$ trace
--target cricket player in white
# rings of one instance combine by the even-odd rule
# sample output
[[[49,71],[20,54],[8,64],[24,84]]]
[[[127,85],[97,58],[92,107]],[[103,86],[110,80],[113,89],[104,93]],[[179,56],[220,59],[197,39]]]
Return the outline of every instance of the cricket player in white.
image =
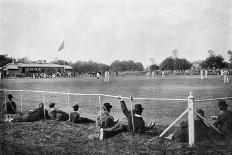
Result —
[[[201,79],[203,79],[203,70],[200,71]]]
[[[205,78],[207,78],[208,71],[206,69],[205,72]]]
[[[165,73],[166,72],[162,71],[162,78],[165,78]]]
[[[104,82],[109,82],[110,81],[109,78],[109,72],[107,71],[106,70],[105,75]]]

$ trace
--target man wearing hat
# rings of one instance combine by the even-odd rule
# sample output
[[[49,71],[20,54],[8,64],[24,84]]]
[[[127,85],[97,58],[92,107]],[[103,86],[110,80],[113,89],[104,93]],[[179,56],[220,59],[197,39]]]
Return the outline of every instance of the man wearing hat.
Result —
[[[69,119],[69,115],[63,111],[58,109],[55,105],[55,103],[51,103],[50,102],[49,107],[51,110],[49,113],[49,117],[54,120],[61,121],[67,121]]]
[[[204,118],[204,111],[201,109],[199,109],[195,112],[201,116],[196,115],[194,122],[195,126],[194,124],[195,135],[196,141],[200,141],[203,138],[208,136],[209,127],[207,126],[202,118]],[[188,140],[188,122],[186,121],[180,123],[180,127],[175,129],[173,133],[170,134],[166,137],[164,138],[171,140],[175,139],[175,140],[183,142],[187,142]]]
[[[14,122],[32,122],[39,121],[43,119],[49,119],[50,117],[49,118],[48,111],[45,109],[44,111],[44,103],[40,103],[38,108],[34,109],[35,110],[30,110],[27,114],[23,115],[22,115],[13,119]],[[44,112],[45,110],[45,114],[44,116]]]
[[[225,100],[220,100],[219,99],[218,104],[220,111],[219,115],[217,116],[215,122],[212,124],[216,127],[223,133],[225,137],[229,137],[227,136],[230,135],[232,136],[232,112],[229,110],[227,110],[228,105]]]
[[[128,131],[132,131],[134,133],[138,133],[140,134],[145,133],[145,129],[146,129],[144,120],[143,119],[141,115],[143,111],[144,108],[143,108],[141,104],[135,104],[134,109],[132,112],[128,110],[126,105],[123,99],[120,100],[121,105],[121,109],[124,115],[126,116],[128,120],[128,124],[127,129]]]
[[[112,107],[110,104],[111,103],[104,103],[103,106],[104,111],[101,115],[97,117],[96,121],[96,125],[101,127],[102,128],[109,128],[115,125],[116,123],[115,121],[114,123],[114,118],[110,115],[110,111]]]
[[[74,123],[81,124],[92,123],[96,122],[87,118],[80,117],[79,113],[77,112],[79,108],[79,106],[80,105],[76,104],[73,106],[73,110],[75,111],[71,112],[71,114],[70,121]]]
[[[128,110],[124,101],[121,97],[119,97],[121,105],[121,108],[126,118],[124,118],[120,121],[116,123],[113,127],[107,128],[101,128],[100,132],[100,136],[99,139],[102,140],[105,138],[108,138],[118,134],[125,131],[131,131],[134,133],[144,134],[151,135],[155,135],[157,134],[157,130],[154,129],[156,128],[152,128],[156,125],[155,124],[154,122],[150,122],[146,128],[145,123],[141,115],[144,109],[141,104],[136,104],[132,113]],[[132,121],[132,117],[133,119],[133,124]],[[133,117],[132,115],[133,112]],[[134,128],[133,126],[134,123]]]
[[[6,115],[7,114],[15,114],[17,110],[16,107],[16,103],[12,100],[13,96],[12,94],[10,94],[6,95],[8,96],[8,100],[10,101],[5,102],[7,103],[3,105],[2,110],[5,108]]]

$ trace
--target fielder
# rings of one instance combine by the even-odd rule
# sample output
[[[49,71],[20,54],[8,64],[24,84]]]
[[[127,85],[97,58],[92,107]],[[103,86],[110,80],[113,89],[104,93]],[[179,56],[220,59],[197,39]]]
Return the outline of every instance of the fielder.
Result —
[[[107,70],[105,73],[104,82],[109,82],[110,81],[109,78],[109,72]]]
[[[161,75],[162,73],[162,78],[165,78],[165,71],[162,71]]]
[[[97,79],[100,79],[100,75],[98,71],[97,74]]]
[[[149,71],[146,75],[149,80],[150,78],[150,73]]]
[[[203,74],[203,70],[200,71],[201,79],[204,79]]]
[[[224,74],[223,78],[224,76],[224,83],[229,83],[228,72],[226,71],[224,71],[223,76]]]
[[[205,78],[207,78],[208,72],[208,70],[205,70]]]

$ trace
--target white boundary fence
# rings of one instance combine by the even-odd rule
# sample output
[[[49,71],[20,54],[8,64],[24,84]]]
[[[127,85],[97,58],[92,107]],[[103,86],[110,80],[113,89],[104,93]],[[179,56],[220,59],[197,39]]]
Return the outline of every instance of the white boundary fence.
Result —
[[[208,125],[213,127],[217,132],[221,133],[218,129],[211,124],[206,121],[202,116],[195,112],[194,107],[194,103],[197,102],[213,101],[221,99],[232,99],[232,97],[219,98],[200,100],[195,100],[190,91],[190,95],[185,99],[177,99],[157,98],[135,98],[131,96],[129,97],[116,96],[103,94],[89,94],[73,93],[65,92],[67,93],[62,92],[46,91],[26,90],[14,90],[4,89],[0,89],[0,91],[3,91],[4,93],[4,101],[6,105],[6,96],[7,92],[20,92],[20,97],[21,113],[22,111],[23,101],[22,97],[22,92],[31,92],[42,93],[43,97],[42,99],[44,104],[46,104],[45,101],[45,93],[65,95],[67,95],[67,103],[69,107],[69,116],[71,113],[71,105],[69,99],[70,95],[79,96],[98,96],[99,103],[99,107],[100,115],[101,117],[102,109],[102,102],[101,97],[119,98],[126,99],[130,100],[131,107],[130,107],[132,112],[133,108],[133,101],[138,100],[144,100],[163,101],[186,101],[188,104],[188,108],[162,132],[159,136],[159,137],[163,137],[172,126],[176,123],[187,113],[188,113],[188,121],[189,145],[190,147],[194,146],[195,142],[194,122],[194,114],[195,114],[202,118]],[[134,122],[132,118],[132,123],[133,129],[134,131]],[[44,109],[45,111],[45,107],[44,105]]]

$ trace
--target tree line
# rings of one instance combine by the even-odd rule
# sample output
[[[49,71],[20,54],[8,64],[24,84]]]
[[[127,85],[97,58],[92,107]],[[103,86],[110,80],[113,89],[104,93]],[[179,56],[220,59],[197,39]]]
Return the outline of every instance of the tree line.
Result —
[[[134,62],[133,60],[126,60],[122,61],[118,60],[113,61],[110,65],[102,64],[104,63],[99,63],[92,61],[78,61],[74,63],[70,61],[70,62],[62,60],[55,60],[48,63],[52,63],[62,65],[67,65],[72,66],[74,71],[80,73],[94,73],[99,72],[103,73],[106,71],[116,72],[121,71],[121,72],[130,71],[144,71],[145,69],[142,63],[138,62]],[[182,70],[180,71],[191,69],[195,66],[192,65],[195,63],[190,63],[187,59],[183,58],[178,58],[178,52],[179,51],[175,50],[172,52],[174,56],[171,56],[164,59],[159,65],[155,64],[150,65],[146,70],[152,71],[157,70]],[[215,51],[211,50],[206,51],[208,52],[209,56],[204,60],[200,61],[198,70],[201,69],[220,69],[224,68],[228,69],[232,69],[232,51],[230,50],[229,49],[227,53],[229,57],[229,62],[226,62],[222,56],[221,55],[217,55]],[[0,67],[2,67],[7,64],[12,62],[17,63],[47,63],[47,61],[45,60],[41,60],[33,61],[31,60],[26,57],[16,59],[12,57],[8,57],[8,55],[0,55]]]

